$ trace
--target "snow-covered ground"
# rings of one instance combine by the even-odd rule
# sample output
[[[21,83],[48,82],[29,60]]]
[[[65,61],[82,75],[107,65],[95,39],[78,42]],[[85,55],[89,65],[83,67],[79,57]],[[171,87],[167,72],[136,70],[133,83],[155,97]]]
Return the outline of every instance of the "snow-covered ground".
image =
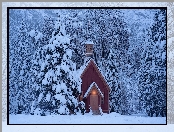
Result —
[[[12,124],[166,124],[166,117],[149,117],[142,115],[131,115],[129,116],[125,115],[121,115],[117,113],[103,114],[102,116],[100,115],[92,115],[88,113],[84,115],[49,115],[45,116],[35,115],[24,115],[20,114],[16,115],[10,115],[9,118],[9,123]]]

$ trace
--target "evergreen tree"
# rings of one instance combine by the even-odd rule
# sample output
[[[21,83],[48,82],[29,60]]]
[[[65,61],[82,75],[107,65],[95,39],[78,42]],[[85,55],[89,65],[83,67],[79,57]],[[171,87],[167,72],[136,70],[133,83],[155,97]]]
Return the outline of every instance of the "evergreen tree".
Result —
[[[20,113],[24,111],[27,112],[28,110],[28,102],[26,98],[27,98],[28,92],[28,70],[30,66],[30,62],[29,64],[30,58],[30,48],[29,43],[27,39],[28,36],[27,31],[27,27],[25,23],[25,20],[21,20],[21,22],[19,28],[17,29],[18,33],[16,38],[12,38],[14,37],[12,36],[9,38],[12,39],[10,45],[10,50],[15,54],[11,54],[10,59],[10,68],[14,70],[10,71],[11,74],[10,75],[12,80],[11,80],[10,84],[12,87],[10,88],[10,92],[12,91],[14,92],[9,95],[11,95],[13,96],[9,99],[14,103],[10,105],[10,113]],[[14,32],[11,30],[10,34],[12,34]],[[18,47],[18,49],[14,49],[14,46],[15,47]],[[16,106],[11,106],[11,105],[15,105]],[[14,27],[9,27],[12,28]],[[14,79],[16,80],[13,80]]]
[[[67,35],[66,34],[64,25],[60,23],[56,23],[59,25],[57,29],[57,30],[52,33],[52,37],[49,42],[49,44],[39,49],[36,53],[34,57],[35,57],[32,68],[32,71],[34,71],[34,76],[33,82],[36,86],[35,93],[36,98],[35,99],[32,107],[32,111],[38,107],[41,111],[41,115],[45,115],[45,111],[50,111],[52,113],[65,114],[69,114],[69,112],[75,113],[75,109],[78,105],[77,98],[79,92],[80,82],[80,78],[75,76],[76,71],[76,67],[75,63],[72,62],[71,58],[72,54],[72,50],[70,49],[69,48],[69,39]]]
[[[145,109],[146,113],[150,116],[166,116],[166,18],[165,20],[166,15],[166,11],[164,10],[160,10],[155,13],[154,22],[154,23],[151,28],[151,29],[148,33],[149,39],[147,44],[142,55],[143,58],[145,58],[141,65],[142,65],[141,71],[142,70],[140,85],[141,87],[141,95],[140,97],[142,105]]]

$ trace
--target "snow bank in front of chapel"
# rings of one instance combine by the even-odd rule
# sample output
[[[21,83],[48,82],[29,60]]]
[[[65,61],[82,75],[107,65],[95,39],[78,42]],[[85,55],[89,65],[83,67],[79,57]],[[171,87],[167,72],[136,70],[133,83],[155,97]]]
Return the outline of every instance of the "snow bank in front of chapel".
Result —
[[[109,114],[103,113],[103,115],[92,115],[88,113],[84,114],[86,115],[77,114],[79,115],[50,115],[46,116],[34,115],[24,115],[20,114],[16,115],[11,115],[9,116],[9,120],[10,124],[166,124],[166,117],[148,117],[144,115],[128,115],[130,116],[125,115],[121,115],[117,113],[111,113]]]

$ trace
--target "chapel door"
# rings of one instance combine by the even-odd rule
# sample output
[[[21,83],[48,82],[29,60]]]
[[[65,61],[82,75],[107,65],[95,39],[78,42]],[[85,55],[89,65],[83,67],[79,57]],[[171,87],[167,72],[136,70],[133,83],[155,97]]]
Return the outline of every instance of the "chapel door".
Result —
[[[98,95],[90,95],[90,105],[92,110],[94,111],[99,109],[98,104]]]

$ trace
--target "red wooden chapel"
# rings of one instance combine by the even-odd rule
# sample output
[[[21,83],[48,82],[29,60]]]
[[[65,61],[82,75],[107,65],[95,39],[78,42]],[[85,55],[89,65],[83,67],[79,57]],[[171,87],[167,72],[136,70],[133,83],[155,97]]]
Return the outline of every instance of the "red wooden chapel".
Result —
[[[99,112],[99,105],[101,108],[103,113],[109,113],[109,95],[110,89],[106,81],[98,67],[95,62],[92,58],[93,54],[93,44],[92,42],[88,42],[86,45],[86,58],[84,59],[89,60],[84,63],[85,67],[81,75],[82,82],[81,89],[81,94],[80,101],[84,100],[86,112],[89,112],[90,110],[89,108],[91,107],[91,109],[94,112],[92,113]]]

